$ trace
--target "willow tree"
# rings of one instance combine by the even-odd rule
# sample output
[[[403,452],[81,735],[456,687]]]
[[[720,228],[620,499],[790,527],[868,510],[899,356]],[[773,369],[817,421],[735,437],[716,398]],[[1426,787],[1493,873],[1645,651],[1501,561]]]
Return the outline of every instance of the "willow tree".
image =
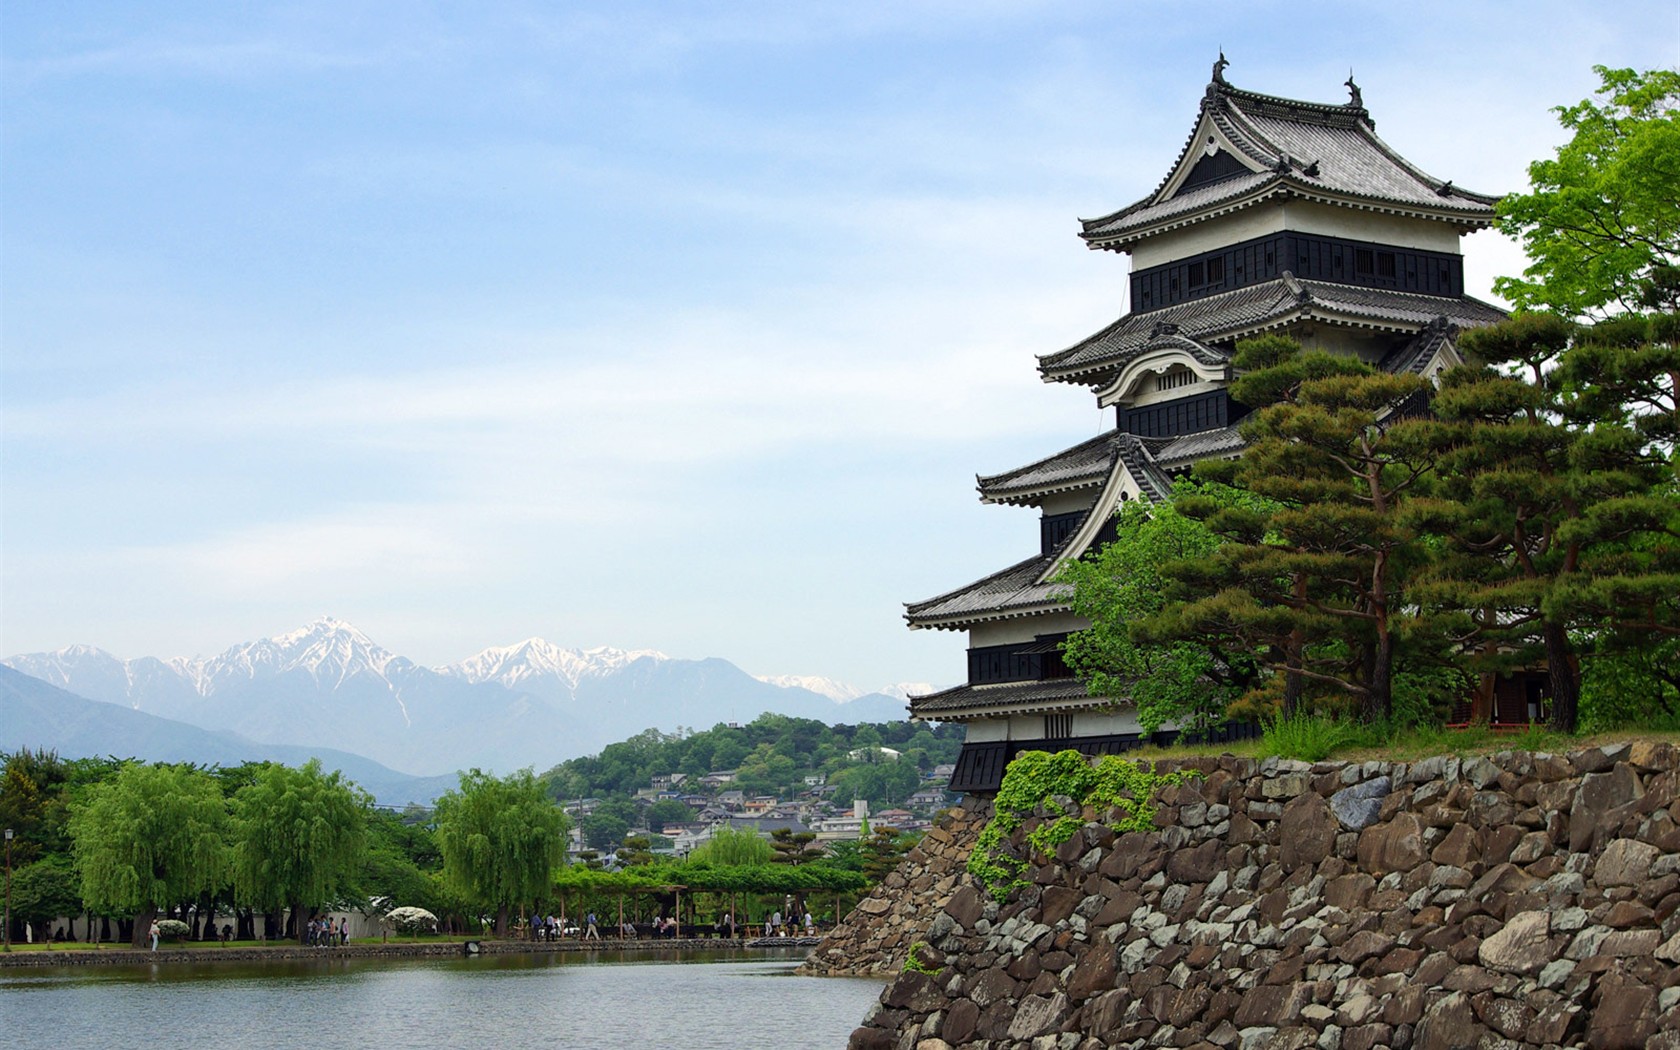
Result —
[[[707,840],[693,850],[688,858],[692,861],[711,865],[735,867],[763,865],[771,862],[775,852],[770,842],[751,830],[724,826],[715,829]]]
[[[251,781],[234,795],[235,842],[232,852],[232,873],[236,899],[243,905],[271,913],[288,908],[293,936],[303,938],[304,918],[348,889],[364,858],[369,796],[337,771],[324,773],[318,760],[312,759],[299,769],[271,763],[256,770]]]
[[[69,824],[83,901],[90,910],[104,914],[130,912],[135,915],[131,944],[140,948],[150,925],[161,910],[219,888],[227,876],[229,819],[225,797],[211,776],[198,770],[179,766],[130,764],[108,781],[92,785],[72,808]]]
[[[475,769],[460,774],[460,787],[438,798],[435,815],[445,883],[477,905],[493,909],[496,916],[495,936],[506,937],[511,908],[522,903],[535,903],[549,894],[553,869],[563,862],[569,823],[563,811],[550,799],[529,768],[502,778]]]

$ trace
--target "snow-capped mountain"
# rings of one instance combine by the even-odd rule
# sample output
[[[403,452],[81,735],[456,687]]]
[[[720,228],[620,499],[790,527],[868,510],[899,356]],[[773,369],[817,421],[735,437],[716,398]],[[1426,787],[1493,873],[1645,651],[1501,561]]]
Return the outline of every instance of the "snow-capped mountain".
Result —
[[[460,662],[436,668],[437,673],[473,683],[496,682],[511,689],[528,691],[549,699],[575,699],[579,683],[585,679],[607,677],[620,672],[636,660],[667,661],[669,657],[655,650],[627,650],[609,647],[598,647],[580,650],[562,648],[539,638],[531,638],[512,646],[488,648]]]
[[[866,695],[866,691],[850,684],[819,676],[787,675],[756,675],[757,680],[782,688],[802,688],[826,697],[838,703],[842,703],[856,699],[861,696]]]
[[[879,721],[905,718],[903,696],[870,694],[824,679],[793,676],[777,680],[758,680],[724,659],[679,660],[651,650],[564,649],[538,638],[486,650],[456,664],[427,669],[384,648],[345,621],[324,617],[292,632],[231,647],[215,657],[124,660],[89,645],[14,656],[0,662],[80,696],[271,744],[309,743],[361,753],[395,769],[432,774],[475,765],[504,771],[532,764],[541,769],[652,727],[663,729],[750,720],[767,711],[825,721]]]
[[[866,690],[851,684],[820,676],[786,675],[756,675],[757,680],[783,688],[799,688],[827,697],[837,703],[842,704],[867,696],[883,696],[906,702],[911,695],[921,695],[937,691],[938,687],[928,683],[905,682],[892,684],[872,690]]]

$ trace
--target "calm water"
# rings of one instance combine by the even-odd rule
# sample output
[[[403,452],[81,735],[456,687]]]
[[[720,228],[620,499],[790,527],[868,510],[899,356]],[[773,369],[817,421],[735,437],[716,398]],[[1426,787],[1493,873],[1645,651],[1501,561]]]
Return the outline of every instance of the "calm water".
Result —
[[[189,966],[87,967],[0,971],[0,1031],[7,1046],[119,1050],[130,1048],[264,1048],[308,1050],[373,1047],[430,1050],[578,1047],[722,1050],[737,1048],[841,1050],[883,987],[880,981],[792,976],[798,957],[767,958],[763,953],[727,952],[618,955],[523,955],[454,960],[349,960]]]

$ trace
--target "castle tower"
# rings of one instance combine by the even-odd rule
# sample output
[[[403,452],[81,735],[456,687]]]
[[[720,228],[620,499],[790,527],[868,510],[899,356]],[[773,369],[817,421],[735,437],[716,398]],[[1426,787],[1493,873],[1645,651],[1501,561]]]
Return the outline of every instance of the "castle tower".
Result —
[[[1236,457],[1244,445],[1236,426],[1247,410],[1227,393],[1236,341],[1271,331],[1296,338],[1307,348],[1349,354],[1389,371],[1432,376],[1461,361],[1454,343],[1459,330],[1499,321],[1502,311],[1465,295],[1460,236],[1491,225],[1495,197],[1454,187],[1419,170],[1381,140],[1351,75],[1345,104],[1304,102],[1243,91],[1227,83],[1221,54],[1186,145],[1154,193],[1109,215],[1083,221],[1081,236],[1091,248],[1131,255],[1130,309],[1106,329],[1037,361],[1043,380],[1086,386],[1115,416],[1115,429],[1025,466],[977,478],[981,502],[1038,508],[1039,548],[1030,557],[955,590],[905,606],[911,628],[969,632],[966,684],[910,700],[912,719],[966,723],[966,739],[951,789],[984,795],[997,791],[1009,759],[1022,750],[1078,749],[1088,754],[1116,753],[1145,742],[1128,698],[1091,696],[1060,659],[1060,642],[1087,624],[1072,614],[1055,579],[1062,566],[1107,542],[1121,501],[1167,499],[1173,477],[1205,457]]]

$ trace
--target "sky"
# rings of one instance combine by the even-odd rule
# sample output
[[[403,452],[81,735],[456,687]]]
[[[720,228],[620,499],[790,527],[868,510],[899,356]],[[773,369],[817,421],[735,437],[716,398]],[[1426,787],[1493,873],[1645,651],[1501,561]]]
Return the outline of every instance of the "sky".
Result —
[[[1484,193],[1523,189],[1526,165],[1564,141],[1550,108],[1591,94],[1594,64],[1650,68],[1680,61],[1680,9],[1669,3],[1245,3],[1096,2],[384,3],[160,3],[6,4],[0,16],[0,655],[92,644],[126,657],[207,655],[332,614],[414,661],[435,666],[536,635],[566,647],[647,647],[685,658],[724,657],[757,674],[817,674],[862,686],[961,680],[963,634],[907,630],[901,606],[961,586],[1036,551],[1034,511],[979,504],[973,479],[1036,460],[1113,425],[1084,388],[1040,383],[1034,358],[1082,340],[1122,312],[1127,258],[1084,248],[1076,224],[1151,193],[1182,147],[1221,47],[1238,88],[1338,103],[1351,67],[1382,137],[1427,172]],[[1486,230],[1464,239],[1472,295],[1524,265],[1517,246]]]

